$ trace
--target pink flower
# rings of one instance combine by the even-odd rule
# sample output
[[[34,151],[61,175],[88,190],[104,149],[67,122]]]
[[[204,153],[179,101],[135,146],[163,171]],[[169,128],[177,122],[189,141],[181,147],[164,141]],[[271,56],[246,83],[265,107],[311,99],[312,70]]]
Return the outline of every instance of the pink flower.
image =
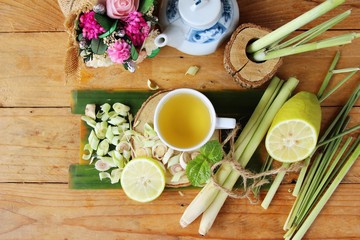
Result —
[[[124,28],[125,29],[125,33],[129,36],[134,46],[141,46],[143,43],[146,37],[148,36],[150,29],[149,25],[148,25],[140,12],[131,12],[126,20],[126,24]]]
[[[131,47],[125,40],[121,39],[118,40],[108,48],[107,52],[110,58],[113,62],[122,64],[123,63],[130,57],[130,51]]]
[[[107,15],[112,18],[117,19],[125,20],[129,13],[136,11],[139,6],[139,0],[106,0],[106,7]]]
[[[83,37],[89,40],[94,39],[94,38],[97,39],[99,35],[107,31],[98,23],[96,21],[95,16],[94,18],[95,12],[93,11],[89,11],[91,12],[86,12],[80,16],[79,22],[80,21],[79,25],[82,29],[82,31]]]

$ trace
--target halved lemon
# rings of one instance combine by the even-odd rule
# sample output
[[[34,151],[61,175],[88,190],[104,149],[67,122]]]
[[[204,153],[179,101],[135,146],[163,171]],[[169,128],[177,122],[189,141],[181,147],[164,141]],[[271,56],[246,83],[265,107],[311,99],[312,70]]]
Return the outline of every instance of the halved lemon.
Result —
[[[128,197],[136,201],[141,202],[149,202],[155,199],[160,196],[163,191],[165,187],[165,173],[164,169],[159,161],[149,158],[135,158],[128,163],[124,168],[121,178],[121,183],[123,190]]]
[[[316,95],[308,92],[300,92],[288,100],[281,108],[276,115],[268,132],[266,137],[265,144],[267,150],[270,156],[279,161],[284,162],[294,162],[302,160],[308,157],[315,150],[320,129],[321,119],[321,107]]]

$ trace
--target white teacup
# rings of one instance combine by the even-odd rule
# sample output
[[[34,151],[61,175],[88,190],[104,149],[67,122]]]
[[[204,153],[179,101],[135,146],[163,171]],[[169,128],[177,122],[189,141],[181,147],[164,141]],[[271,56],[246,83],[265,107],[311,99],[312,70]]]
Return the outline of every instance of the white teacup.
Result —
[[[217,118],[213,105],[207,97],[198,91],[186,88],[181,88],[169,92],[160,100],[155,110],[154,119],[154,128],[162,142],[174,149],[180,151],[193,151],[199,148],[209,141],[216,129],[233,129],[236,125],[236,119],[232,118]]]

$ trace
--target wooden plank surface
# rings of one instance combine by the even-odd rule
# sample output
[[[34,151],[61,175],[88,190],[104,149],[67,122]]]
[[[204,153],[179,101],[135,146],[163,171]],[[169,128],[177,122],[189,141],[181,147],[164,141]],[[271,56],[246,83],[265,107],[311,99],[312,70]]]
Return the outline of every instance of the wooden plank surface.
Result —
[[[146,60],[134,74],[124,71],[121,66],[95,70],[83,69],[81,73],[82,80],[66,82],[63,69],[67,37],[63,23],[64,19],[56,0],[0,0],[0,133],[0,239],[194,239],[281,239],[283,234],[282,226],[294,200],[291,194],[293,176],[288,175],[269,209],[264,211],[259,205],[252,205],[244,200],[228,199],[208,235],[204,237],[197,235],[199,220],[183,230],[177,222],[185,208],[195,196],[198,190],[185,190],[181,196],[178,191],[167,191],[157,200],[148,204],[135,203],[124,196],[121,190],[77,191],[67,189],[69,164],[78,163],[79,153],[80,117],[70,113],[70,92],[74,89],[147,89],[146,82],[150,78],[165,89],[187,87],[203,90],[220,90],[225,89],[242,90],[224,70],[222,61],[224,44],[213,54],[204,57],[186,55],[172,48],[164,47],[156,58]],[[360,239],[360,163],[359,158],[306,235],[306,239]],[[338,68],[358,66],[360,62],[360,39],[353,44],[285,58],[277,75],[284,79],[294,75],[301,81],[297,89],[316,92],[337,49],[343,53]],[[239,0],[240,22],[251,22],[273,30],[323,1],[291,0]],[[303,27],[299,33],[330,17],[351,8],[352,15],[323,36],[330,37],[350,31],[360,31],[360,0],[347,0],[345,4],[321,18]],[[352,90],[360,81],[358,72],[340,91],[323,103],[323,128],[329,123]],[[351,126],[360,124],[360,100],[351,113]],[[200,66],[200,72],[194,77],[183,75],[191,64]],[[330,85],[334,86],[342,76],[337,76]]]

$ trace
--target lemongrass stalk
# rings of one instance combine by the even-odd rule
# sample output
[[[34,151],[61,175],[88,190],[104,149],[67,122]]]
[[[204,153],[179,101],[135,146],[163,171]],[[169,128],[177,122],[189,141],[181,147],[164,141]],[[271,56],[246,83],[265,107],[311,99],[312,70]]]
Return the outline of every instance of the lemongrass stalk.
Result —
[[[180,226],[185,227],[192,222],[207,209],[218,193],[219,189],[215,187],[213,183],[209,182],[200,192],[185,210],[180,220]],[[257,106],[245,127],[238,138],[244,140],[251,130],[253,125],[257,122],[259,117],[263,118],[262,117],[262,113],[267,111],[267,105],[270,100],[273,94],[277,93],[277,89],[279,84],[281,86],[283,81],[276,77],[274,77],[268,87],[265,91]],[[221,186],[225,181],[231,171],[231,167],[226,164],[221,165],[216,174],[217,181]]]
[[[268,60],[296,54],[317,50],[324,48],[333,47],[342,45],[349,44],[356,38],[360,37],[360,33],[348,33],[342,35],[322,40],[315,42],[305,44],[295,47],[289,47],[269,52],[262,50],[256,52],[252,55],[252,59],[257,62],[260,62]]]
[[[342,80],[333,88],[329,91],[327,92],[323,95],[321,97],[319,100],[321,102],[322,102],[327,98],[334,92],[350,79],[355,73],[356,75],[356,71],[354,71],[349,74]]]
[[[352,166],[360,155],[360,144],[358,144],[355,150],[346,163],[341,169],[340,171],[319,201],[316,205],[312,210],[309,215],[293,237],[293,240],[302,239],[305,234],[321,211],[336,189]]]
[[[351,14],[351,10],[349,10],[345,12],[336,16],[331,19],[312,28],[290,39],[283,43],[279,44],[278,45],[268,49],[267,51],[270,51],[287,47],[291,45],[294,47],[295,46],[306,43],[315,38],[335,25],[343,20]]]
[[[286,171],[282,171],[277,174],[274,180],[271,185],[271,186],[261,204],[261,206],[265,209],[267,209],[276,193],[286,173]],[[285,169],[289,167],[291,165],[288,163],[283,163],[282,165]]]
[[[255,133],[262,122],[263,119],[267,111],[262,111],[259,115],[259,117],[254,121],[252,121],[251,127],[246,135],[242,134],[236,141],[234,146],[236,150],[235,153],[235,158],[238,159],[239,157],[243,152],[246,148]],[[269,108],[273,102],[280,90],[283,84],[282,80],[276,87],[271,97],[266,104],[264,109],[269,109]]]
[[[268,108],[267,104],[272,102],[273,96],[277,94],[279,86],[283,85],[283,81],[278,78],[277,76],[273,77],[269,85],[266,89],[261,98],[259,102],[248,121],[251,124],[246,124],[242,131],[240,135],[237,139],[235,143],[235,148],[239,148],[237,147],[243,142],[244,142],[245,137],[249,135],[249,132],[253,129],[254,123],[258,122],[258,119],[261,119],[262,113]]]
[[[324,191],[326,184],[327,181],[336,167],[340,160],[343,156],[349,145],[352,140],[352,138],[351,137],[346,140],[346,141],[338,153],[335,158],[331,163],[331,164],[327,170],[326,168],[326,172],[323,177],[319,177],[321,181],[320,183],[316,185],[315,191],[311,194],[310,193],[310,198],[306,203],[306,207],[298,216],[302,223],[302,221],[312,207],[316,202],[316,201],[321,195],[322,191]]]
[[[360,67],[353,67],[355,68],[351,68],[337,69],[332,71],[333,74],[344,73],[346,73],[355,71],[359,71],[360,69]]]
[[[267,156],[265,162],[262,166],[262,169],[261,167],[260,172],[264,172],[270,170],[271,166],[272,166],[273,158],[268,155]],[[255,196],[258,196],[261,188],[261,186],[259,186],[255,188],[253,192]],[[266,178],[265,176],[260,179],[261,180],[262,180]]]
[[[261,142],[271,124],[274,117],[283,104],[285,103],[292,92],[296,87],[299,81],[295,78],[291,76],[282,87],[278,95],[273,102],[267,111],[261,123],[251,139],[245,150],[240,154],[235,152],[235,158],[243,168],[245,168],[251,157]],[[204,235],[208,232],[216,218],[217,215],[224,203],[228,195],[225,191],[220,191],[217,196],[211,204],[206,210],[203,214],[200,225],[199,232],[200,234]],[[225,182],[222,186],[228,189],[232,189],[240,175],[236,170],[232,170],[229,176]]]
[[[180,224],[183,228],[187,226],[191,223],[206,210],[216,197],[220,190],[210,181],[210,182],[206,184],[196,196],[190,204],[185,210],[180,220]],[[228,164],[222,164],[218,171],[217,170],[216,179],[219,184],[223,184],[233,168]]]
[[[296,217],[296,214],[300,208],[302,203],[305,196],[303,193],[305,193],[309,188],[311,184],[311,182],[315,175],[317,169],[321,161],[322,156],[321,152],[315,159],[306,177],[303,185],[300,191],[300,193],[297,197],[289,214],[285,222],[283,229],[285,230],[290,229],[294,222]]]
[[[329,134],[338,123],[339,121],[343,121],[344,119],[348,114],[359,97],[360,93],[360,83],[349,98],[347,102],[336,116],[318,142],[317,148],[314,151],[320,147],[325,144],[324,142]],[[307,171],[307,168],[310,162],[310,158],[309,158],[305,160],[305,165],[301,170],[299,174],[298,179],[293,192],[293,196],[297,196],[299,192],[303,182],[305,175]],[[342,134],[348,134],[349,131],[353,131],[356,130],[356,126],[346,131]]]
[[[318,99],[321,98],[322,95],[329,83],[331,78],[332,78],[333,74],[332,72],[335,68],[341,56],[340,51],[337,51],[331,64],[325,77],[319,90],[317,94],[317,97]]]
[[[265,48],[283,37],[291,33],[315,19],[345,2],[345,0],[328,0],[317,6],[286,24],[264,36],[254,42],[247,47],[246,51],[249,53],[255,53],[261,49]]]

